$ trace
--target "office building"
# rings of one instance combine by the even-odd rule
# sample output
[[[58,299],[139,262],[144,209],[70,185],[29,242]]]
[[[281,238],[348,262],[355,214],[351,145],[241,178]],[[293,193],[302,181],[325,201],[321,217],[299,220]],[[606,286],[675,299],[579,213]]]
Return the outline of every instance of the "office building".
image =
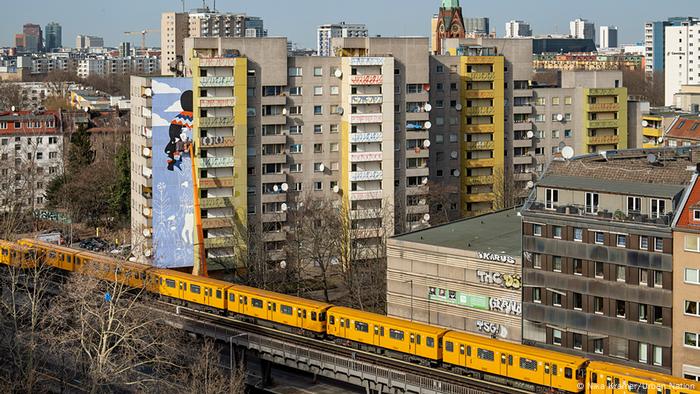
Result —
[[[595,41],[595,24],[585,19],[580,18],[570,22],[570,36],[574,38],[581,39],[589,39]]]
[[[675,17],[670,18],[665,21],[654,21],[645,23],[645,38],[644,42],[646,62],[646,72],[650,75],[656,72],[663,72],[665,67],[665,60],[666,56],[665,45],[666,40],[665,37],[667,27],[674,26],[679,26],[685,22],[691,24],[697,23],[699,19],[694,17]]]
[[[16,37],[21,37],[22,48],[24,52],[29,53],[35,53],[44,51],[43,35],[42,30],[40,25],[28,23],[23,26],[23,31],[21,35],[17,35]],[[16,42],[16,46],[20,48],[19,42]]]
[[[505,28],[506,33],[505,34],[505,38],[513,38],[532,37],[532,30],[530,24],[526,22],[518,20],[512,20],[507,22]]]
[[[618,48],[618,28],[614,26],[601,26],[600,29],[599,45],[600,49]]]
[[[104,39],[101,37],[85,35],[78,35],[76,38],[76,49],[81,49],[100,48],[104,47]]]
[[[464,24],[465,34],[477,36],[482,35],[488,35],[491,33],[490,28],[490,22],[489,18],[485,17],[475,17],[471,18],[464,18]]]
[[[462,220],[390,238],[387,245],[387,315],[451,329],[475,333],[521,344],[521,314],[522,310],[521,293],[521,219],[514,208]]]
[[[700,85],[700,68],[696,65],[700,64],[700,52],[695,49],[698,43],[697,38],[700,34],[700,23],[688,22],[683,22],[678,26],[670,26],[665,28],[665,68],[664,73],[665,77],[664,81],[665,85],[665,105],[670,106],[674,104],[674,95],[680,92],[683,85]]]
[[[325,24],[318,27],[317,32],[317,56],[331,56],[331,42],[332,38],[339,38],[368,37],[368,31],[366,25],[362,24],[347,24],[344,22],[337,24]]]
[[[593,39],[582,39],[569,37],[548,36],[544,37],[535,37],[533,40],[533,54],[543,54],[554,53],[558,54],[577,53],[593,53],[597,51],[595,43]]]
[[[119,48],[119,56],[122,57],[126,57],[131,56],[131,43],[129,42],[121,42]]]
[[[432,17],[431,28],[431,52],[435,54],[442,54],[443,50],[442,41],[447,38],[461,38],[465,37],[465,26],[462,14],[462,9],[458,0],[443,0],[437,14]]]
[[[671,224],[681,199],[695,172],[696,156],[690,149],[664,149],[651,150],[623,150],[552,161],[523,210],[523,341],[528,344],[626,365],[667,373],[671,373],[674,335],[675,294],[674,276],[684,274],[674,270],[674,244]]]
[[[55,22],[51,22],[46,25],[44,35],[45,33],[45,48],[47,52],[51,52],[62,47],[62,27],[59,23]]]

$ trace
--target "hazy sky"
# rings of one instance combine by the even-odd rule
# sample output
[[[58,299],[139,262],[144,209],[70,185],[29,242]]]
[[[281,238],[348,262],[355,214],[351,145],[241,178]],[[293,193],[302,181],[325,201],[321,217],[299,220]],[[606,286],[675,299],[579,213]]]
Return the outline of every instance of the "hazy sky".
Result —
[[[371,35],[429,35],[430,17],[439,7],[440,0],[218,0],[216,6],[221,11],[243,12],[263,18],[271,36],[287,36],[293,41],[308,47],[315,47],[315,30],[318,24],[342,21],[367,24]],[[491,18],[491,29],[496,29],[499,36],[503,35],[505,22],[512,19],[523,19],[531,23],[535,34],[568,32],[568,22],[578,17],[590,19],[598,26],[611,24],[619,26],[621,43],[634,43],[643,40],[643,23],[649,19],[659,20],[671,16],[700,16],[700,1],[692,0],[461,0],[464,16],[487,16]],[[29,22],[41,24],[43,28],[49,21],[58,21],[63,27],[63,46],[74,46],[76,34],[103,35],[107,46],[117,46],[120,41],[140,42],[140,38],[124,36],[123,32],[160,27],[160,12],[182,10],[182,0],[1,0],[5,23],[0,24],[0,46],[12,46],[14,34],[20,32],[24,23]],[[201,6],[201,0],[185,0],[188,9]],[[148,39],[149,45],[159,45],[159,36],[155,34]],[[213,5],[213,0],[207,0],[209,6]]]

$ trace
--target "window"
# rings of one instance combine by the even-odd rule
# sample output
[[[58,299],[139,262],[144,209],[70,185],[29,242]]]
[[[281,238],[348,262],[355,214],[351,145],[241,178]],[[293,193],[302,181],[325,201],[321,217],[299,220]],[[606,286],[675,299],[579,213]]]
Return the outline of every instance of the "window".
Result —
[[[576,310],[582,310],[583,304],[582,306],[583,302],[582,294],[580,293],[573,293],[573,308]]]
[[[292,115],[301,115],[302,113],[302,107],[300,106],[291,106],[293,107],[289,107],[289,114]]]
[[[338,152],[339,150],[339,144],[337,143],[330,143],[330,151],[333,152]]]
[[[255,298],[252,298],[251,301],[252,306],[258,308],[263,308],[263,301]]]
[[[355,330],[367,333],[368,331],[368,324],[363,322],[356,321],[355,324]]]
[[[194,294],[200,294],[201,292],[200,286],[192,284],[190,286],[190,292]]]
[[[617,300],[616,303],[616,316],[620,318],[625,318],[626,316],[626,306],[625,301],[621,300]]]
[[[639,353],[638,361],[641,363],[648,363],[648,344],[644,343],[639,343]]]
[[[660,271],[654,271],[654,286],[657,287],[663,287],[663,273]]]
[[[434,347],[434,338],[430,337],[427,337],[426,340],[426,346],[430,348]]]
[[[544,97],[537,97],[535,101],[535,105],[540,106],[545,106],[546,104],[546,98]]]
[[[626,235],[621,234],[617,234],[616,237],[616,245],[619,247],[626,247],[626,243],[627,239]]]
[[[520,367],[523,369],[531,370],[532,371],[536,371],[538,362],[536,360],[532,360],[525,358],[521,357],[520,360]]]
[[[552,301],[554,306],[562,306],[562,296],[561,294],[557,292],[553,292],[552,295]]]
[[[533,298],[533,302],[537,303],[541,303],[542,301],[541,292],[541,288],[537,287],[534,287],[532,290]]]
[[[585,199],[586,207],[585,206],[586,213],[595,214],[598,212],[599,202],[599,195],[600,194],[596,193],[587,192],[585,195]]]
[[[583,261],[580,259],[574,259],[573,262],[573,269],[574,275],[579,275],[579,276],[583,275]]]
[[[322,67],[314,67],[314,76],[321,76],[323,75],[323,71]]]
[[[174,288],[176,287],[176,284],[174,280],[170,279],[166,279],[166,281],[165,282],[167,287]]]
[[[684,345],[687,346],[691,347],[700,348],[700,344],[699,339],[700,334],[696,333],[689,332],[685,332],[684,341]]]
[[[645,269],[640,269],[639,272],[639,284],[642,285],[647,285],[648,283],[649,270]]]
[[[596,297],[598,296],[594,297],[593,307],[595,315],[596,314],[604,314],[604,299],[601,297]]]
[[[594,353],[599,354],[603,354],[604,350],[603,345],[603,340],[601,339],[595,339],[593,342]]]
[[[639,321],[642,322],[647,322],[648,320],[648,305],[644,304],[640,304],[639,307]]]
[[[302,153],[303,149],[303,145],[301,144],[291,144],[290,147],[290,153]]]
[[[302,68],[300,67],[289,67],[288,70],[288,76],[293,77],[298,76],[302,76]]]
[[[477,350],[477,358],[489,361],[494,361],[495,359],[495,355],[493,351],[485,349],[479,348]]]
[[[659,237],[655,237],[654,240],[654,250],[657,251],[663,251],[664,247],[664,239]]]
[[[537,254],[532,254],[533,262],[533,267],[536,268],[542,268],[542,262],[541,264],[542,256],[543,255]]]
[[[583,238],[583,229],[581,228],[574,228],[573,235],[574,242],[575,241],[577,241],[582,242]]]
[[[315,143],[313,146],[314,153],[322,153],[323,151],[323,144],[319,143]]]
[[[700,237],[696,236],[686,235],[685,238],[684,243],[684,247],[686,251],[696,252],[700,252]]]
[[[323,113],[322,106],[320,105],[315,105],[314,108],[314,115],[322,115]]]
[[[690,301],[686,300],[685,302],[685,306],[684,313],[687,315],[696,316],[700,316],[700,313],[698,309],[698,302],[696,301]]]
[[[556,209],[558,202],[558,190],[554,189],[546,189],[545,192],[545,209],[547,209],[551,210]]]
[[[448,352],[453,352],[454,350],[454,346],[453,342],[447,341],[445,343],[445,350]]]
[[[292,86],[293,87],[289,87],[289,92],[290,96],[301,96],[303,93],[302,87]]]
[[[658,346],[653,346],[653,365],[658,366],[662,366],[663,361],[663,351],[662,347]]]
[[[330,89],[330,94],[333,95],[339,95],[339,87],[337,86],[331,86]]]
[[[562,257],[560,256],[553,256],[552,259],[552,268],[554,272],[562,272]]]
[[[595,243],[598,244],[604,244],[605,242],[605,236],[603,232],[595,232]]]
[[[403,341],[404,337],[404,332],[399,330],[390,329],[390,338],[394,339],[395,340]]]
[[[314,172],[322,172],[322,168],[323,164],[319,162],[315,163],[314,164]],[[325,165],[323,168],[325,169]]]
[[[616,267],[616,280],[620,282],[625,282],[626,280],[626,267],[624,266],[619,265],[617,266]]]
[[[552,333],[552,343],[555,345],[561,346],[562,344],[562,333],[560,330],[554,329]]]
[[[562,227],[560,226],[553,226],[553,236],[554,238],[561,239],[562,237]]]
[[[280,310],[282,314],[291,315],[289,316],[293,315],[293,308],[289,306],[285,305],[280,305]]]
[[[700,210],[696,210],[698,209],[694,210],[693,211],[693,220],[698,221],[700,221]]]
[[[637,213],[641,212],[641,198],[639,197],[633,197],[629,196],[631,197],[627,197],[627,212],[628,214]]]
[[[573,348],[579,350],[583,349],[582,348],[582,344],[583,340],[582,335],[578,333],[574,333],[573,336]],[[570,379],[572,375],[572,371],[570,368],[566,368],[565,375],[566,373],[565,377]]]
[[[646,236],[640,236],[640,249],[644,250],[648,250],[649,246],[649,238]]]
[[[315,124],[314,127],[314,134],[321,134],[322,132],[322,125],[318,124]]]
[[[685,269],[684,279],[685,283],[696,284],[700,284],[700,270],[698,269],[687,269],[689,268]]]
[[[337,124],[334,124],[330,125],[330,133],[338,133],[339,128]]]
[[[320,181],[315,181],[314,184],[314,189],[315,191],[319,191],[323,190],[323,183]]]
[[[659,218],[665,215],[665,200],[657,199],[651,199],[651,206],[650,217],[653,218]]]
[[[314,89],[314,96],[319,96],[323,95],[323,87],[321,86],[315,86]]]
[[[297,172],[302,172],[302,164],[300,163],[293,163],[289,165],[289,171],[292,172],[299,173]]]
[[[542,225],[538,224],[533,224],[533,234],[536,236],[542,236]]]

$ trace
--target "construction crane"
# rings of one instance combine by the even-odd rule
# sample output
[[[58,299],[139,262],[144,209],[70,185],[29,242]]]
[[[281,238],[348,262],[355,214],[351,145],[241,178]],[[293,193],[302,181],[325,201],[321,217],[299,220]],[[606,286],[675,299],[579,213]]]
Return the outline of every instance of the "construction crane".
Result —
[[[146,49],[146,40],[147,34],[161,31],[158,29],[145,29],[141,31],[124,32],[125,35],[130,35],[134,36],[141,35],[142,39],[141,40],[141,49],[145,51]]]

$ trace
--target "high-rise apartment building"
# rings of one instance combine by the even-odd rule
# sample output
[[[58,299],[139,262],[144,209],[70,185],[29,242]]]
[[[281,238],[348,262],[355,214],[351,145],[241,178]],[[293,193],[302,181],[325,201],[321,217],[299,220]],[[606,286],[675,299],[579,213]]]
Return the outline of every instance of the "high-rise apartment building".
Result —
[[[523,210],[523,338],[526,343],[588,357],[667,373],[671,373],[672,355],[681,350],[673,346],[684,335],[676,332],[677,298],[694,293],[679,293],[678,282],[685,272],[674,268],[676,245],[672,231],[672,220],[681,207],[679,203],[695,172],[696,157],[687,149],[623,150],[552,161]],[[682,264],[692,269],[694,265],[691,259]]]
[[[675,104],[674,95],[680,92],[683,85],[700,85],[700,52],[696,49],[698,44],[697,38],[700,34],[700,23],[686,21],[677,26],[668,26],[665,30],[665,106],[671,106]]]
[[[505,38],[513,38],[532,37],[532,30],[530,24],[526,22],[518,20],[512,20],[507,22],[505,28],[506,33],[505,34]]]
[[[45,33],[45,48],[47,52],[51,52],[62,47],[62,27],[59,23],[55,22],[51,22],[46,25],[44,35]]]
[[[590,39],[595,41],[595,35],[596,35],[594,23],[587,20],[579,18],[570,22],[570,34],[573,38],[584,39]]]
[[[600,29],[599,44],[600,49],[618,48],[618,28],[615,26],[601,26]]]
[[[331,44],[332,38],[347,38],[368,37],[368,31],[366,25],[362,24],[347,24],[344,22],[337,24],[325,24],[318,27],[317,32],[317,56],[331,56]]]
[[[76,49],[81,49],[100,48],[104,47],[104,39],[101,37],[85,35],[78,35],[76,38]]]
[[[664,21],[659,21],[647,22],[645,25],[645,46],[646,70],[647,74],[652,74],[655,72],[663,72],[665,65],[665,29],[670,26],[680,26],[683,22],[687,22],[691,24],[697,23],[698,18],[692,17],[674,17]]]
[[[482,35],[487,35],[491,33],[490,28],[490,19],[487,17],[474,17],[470,18],[464,18],[464,27],[466,35],[473,35],[477,36]]]
[[[184,40],[189,37],[266,37],[268,32],[264,28],[263,19],[244,14],[228,13],[223,13],[207,8],[202,8],[183,13],[171,12],[161,14],[161,44],[162,52],[161,71],[162,75],[175,75],[182,72],[182,64],[184,57]]]

